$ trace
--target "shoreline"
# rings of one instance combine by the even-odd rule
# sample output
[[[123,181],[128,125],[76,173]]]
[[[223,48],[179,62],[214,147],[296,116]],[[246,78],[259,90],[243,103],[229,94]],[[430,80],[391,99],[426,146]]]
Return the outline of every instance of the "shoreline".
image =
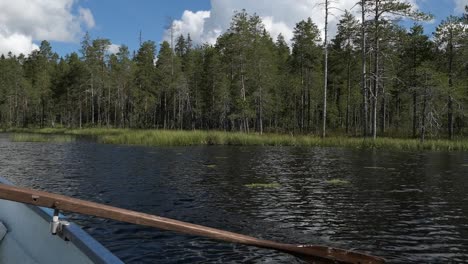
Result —
[[[253,133],[248,134],[237,132],[209,131],[195,130],[191,131],[175,130],[149,130],[102,128],[69,129],[57,128],[44,128],[42,129],[3,129],[2,132],[7,133],[11,133],[17,137],[15,141],[21,141],[40,142],[42,138],[32,135],[59,135],[93,137],[98,143],[111,144],[130,145],[153,146],[182,146],[215,145],[256,146],[285,146],[308,147],[337,147],[357,149],[378,149],[399,150],[420,151],[424,150],[429,151],[463,151],[468,150],[468,139],[459,140],[429,139],[421,143],[419,139],[388,138],[384,137],[376,139],[340,136],[331,136],[324,139],[318,136],[310,135],[298,135],[294,136],[283,134],[273,134],[267,133],[262,135]],[[44,141],[51,142],[48,138],[44,137]]]

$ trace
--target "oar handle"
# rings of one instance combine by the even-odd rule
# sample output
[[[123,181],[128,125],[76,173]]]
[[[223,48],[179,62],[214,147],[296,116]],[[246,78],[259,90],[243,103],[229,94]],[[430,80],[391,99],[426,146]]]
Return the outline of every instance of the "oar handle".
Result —
[[[2,199],[71,212],[99,217],[140,225],[155,227],[161,229],[210,238],[224,241],[277,250],[295,255],[304,259],[312,258],[331,263],[384,263],[383,259],[355,252],[340,249],[321,246],[305,246],[286,244],[265,240],[258,239],[250,236],[189,223],[162,217],[101,204],[82,200],[62,195],[2,184],[0,184],[0,199]]]

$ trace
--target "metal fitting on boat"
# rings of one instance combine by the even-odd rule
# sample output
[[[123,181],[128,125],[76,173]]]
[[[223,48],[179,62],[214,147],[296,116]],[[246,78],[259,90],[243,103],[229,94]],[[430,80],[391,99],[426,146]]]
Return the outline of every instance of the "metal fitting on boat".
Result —
[[[60,220],[59,217],[59,210],[55,208],[51,223],[50,228],[51,226],[51,231],[52,235],[58,235],[66,240],[63,235],[63,228],[64,226],[68,226],[70,224],[68,221]]]
[[[0,242],[1,242],[7,233],[8,231],[4,224],[0,221]]]

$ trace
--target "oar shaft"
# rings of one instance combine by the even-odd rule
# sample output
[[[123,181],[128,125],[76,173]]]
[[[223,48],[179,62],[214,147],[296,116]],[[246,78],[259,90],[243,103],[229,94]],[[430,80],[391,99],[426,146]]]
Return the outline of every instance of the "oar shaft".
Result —
[[[0,184],[0,199],[8,200],[44,207],[99,217],[106,218],[129,223],[154,227],[166,230],[181,232],[192,235],[201,235],[216,239],[229,240],[229,242],[242,243],[251,243],[260,242],[260,240],[247,236],[235,233],[184,222],[148,214],[115,207],[97,203],[82,200],[61,195]]]
[[[201,236],[233,243],[237,243],[265,248],[278,250],[302,257],[312,257],[320,260],[331,261],[334,263],[384,263],[372,261],[378,258],[354,252],[347,251],[339,249],[320,246],[301,246],[279,243],[271,241],[258,239],[253,237],[222,230],[189,223],[153,215],[147,214],[82,200],[62,195],[55,194],[2,184],[0,184],[0,199],[2,199],[66,211],[110,219],[135,224],[148,226],[192,235]]]

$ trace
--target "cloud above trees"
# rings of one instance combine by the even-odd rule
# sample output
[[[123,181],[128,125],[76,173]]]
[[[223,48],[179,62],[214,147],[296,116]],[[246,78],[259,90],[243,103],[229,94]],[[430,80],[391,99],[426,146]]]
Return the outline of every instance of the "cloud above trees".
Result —
[[[467,0],[454,0],[455,2],[455,6],[454,10],[455,12],[460,14],[464,12],[465,8],[468,4]]]
[[[251,14],[255,13],[261,17],[266,28],[274,40],[280,32],[289,42],[293,35],[293,30],[297,22],[311,17],[315,24],[323,31],[324,25],[324,13],[323,0],[215,0],[211,0],[211,10],[194,12],[189,10],[185,11],[180,19],[173,21],[173,27],[177,35],[185,35],[190,34],[195,44],[209,43],[212,44],[216,42],[217,37],[229,28],[231,19],[234,12],[244,9]],[[336,24],[344,10],[349,10],[356,15],[359,15],[359,6],[356,5],[357,0],[339,0],[332,3],[332,14],[329,18],[330,22],[330,32],[332,36],[336,31]],[[409,0],[416,10],[418,7],[418,2],[423,2],[428,0]],[[170,32],[166,31],[164,38],[166,40],[170,40]],[[452,0],[455,2],[462,2],[467,0]]]
[[[311,17],[320,28],[323,28],[324,13],[323,6],[320,5],[321,0],[258,0],[254,1],[248,0],[211,0],[211,10],[194,12],[187,10],[184,12],[180,20],[174,21],[174,28],[177,34],[190,34],[195,43],[199,44],[204,43],[214,44],[218,36],[229,28],[231,19],[235,11],[244,9],[251,14],[255,13],[261,17],[266,27],[274,39],[279,33],[283,34],[288,41],[292,38],[292,34],[295,24],[301,20]],[[341,1],[334,6],[342,10],[353,8],[355,0],[350,1]],[[190,24],[188,20],[196,20],[201,22],[195,24]],[[336,22],[338,18],[332,16],[331,20]],[[169,40],[169,35],[166,31],[165,39]],[[335,13],[339,13],[338,9]]]
[[[69,42],[77,41],[81,37],[84,28],[90,29],[96,25],[91,10],[81,7],[76,8],[77,0],[50,0],[46,1],[38,0],[27,0],[3,1],[0,2],[0,54],[5,54],[11,51],[15,54],[23,53],[28,54],[33,50],[38,48],[36,44],[42,40]]]

